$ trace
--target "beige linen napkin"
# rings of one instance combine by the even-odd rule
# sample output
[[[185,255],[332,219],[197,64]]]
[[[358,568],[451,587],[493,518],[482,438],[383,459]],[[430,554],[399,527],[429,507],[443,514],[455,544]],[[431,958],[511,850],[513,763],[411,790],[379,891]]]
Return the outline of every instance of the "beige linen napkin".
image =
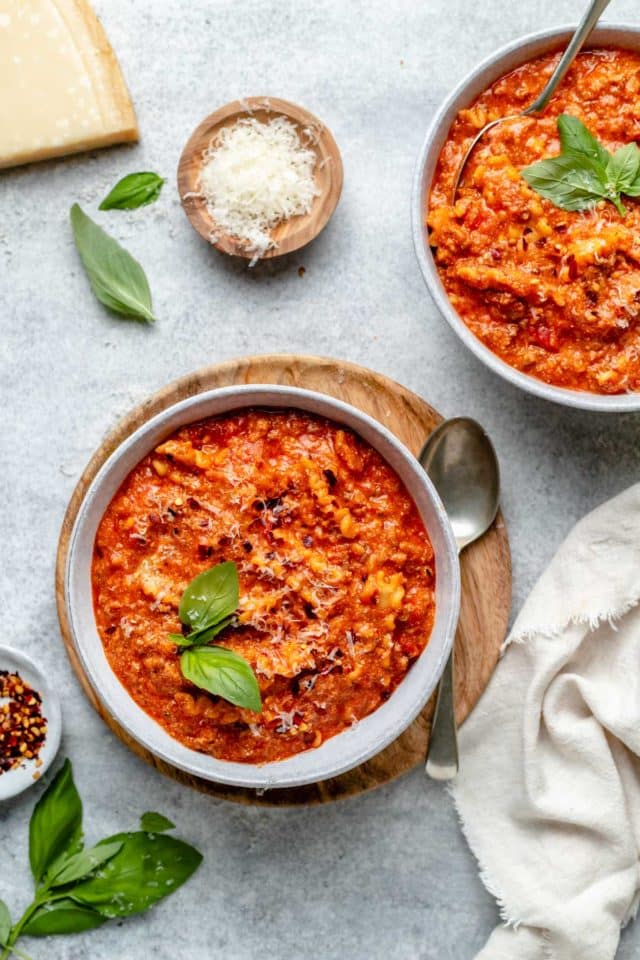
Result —
[[[613,960],[621,928],[637,911],[640,887],[640,483],[587,516],[573,530],[531,593],[508,639],[504,656],[478,706],[460,731],[461,771],[452,791],[466,837],[479,862],[483,881],[498,901],[505,925],[497,928],[475,960]]]

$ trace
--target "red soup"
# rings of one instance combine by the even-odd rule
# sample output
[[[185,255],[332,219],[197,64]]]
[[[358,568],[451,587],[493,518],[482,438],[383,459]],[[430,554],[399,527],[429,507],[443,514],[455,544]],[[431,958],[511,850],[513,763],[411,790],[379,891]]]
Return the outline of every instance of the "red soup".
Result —
[[[587,212],[564,211],[534,191],[520,175],[523,167],[560,153],[556,118],[563,112],[577,116],[609,151],[640,138],[640,54],[623,49],[596,49],[580,54],[542,116],[508,121],[487,132],[470,158],[454,204],[450,201],[454,177],[470,141],[488,121],[522,111],[542,90],[557,62],[559,53],[532,60],[496,81],[469,109],[462,110],[454,121],[437,166],[429,204],[428,223],[436,264],[452,305],[475,336],[511,366],[552,385],[603,394],[640,391],[640,201],[625,197],[626,217],[606,200]]]
[[[110,665],[137,704],[184,745],[220,759],[258,763],[281,759],[318,745],[363,718],[387,700],[428,642],[434,619],[435,562],[432,547],[414,503],[391,467],[361,438],[330,421],[299,412],[250,410],[183,427],[143,459],[127,478],[105,512],[95,539],[92,574],[96,622]],[[167,634],[179,631],[178,604],[184,588],[194,576],[221,561],[235,561],[239,572],[240,602],[236,621],[214,641],[232,649],[250,662],[261,688],[262,714],[232,705],[195,687],[181,675],[177,649]]]

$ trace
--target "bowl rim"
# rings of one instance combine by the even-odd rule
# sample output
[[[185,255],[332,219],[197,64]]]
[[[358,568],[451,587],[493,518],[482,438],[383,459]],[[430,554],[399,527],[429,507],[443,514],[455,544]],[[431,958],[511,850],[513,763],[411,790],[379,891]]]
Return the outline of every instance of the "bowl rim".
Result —
[[[7,668],[17,670],[28,684],[41,695],[43,711],[47,724],[47,733],[39,756],[43,763],[39,768],[35,768],[31,760],[26,767],[19,767],[4,773],[0,778],[0,803],[18,795],[41,781],[56,757],[59,750],[62,733],[62,720],[60,700],[52,681],[30,656],[20,649],[3,643],[0,647],[0,669]],[[34,779],[35,772],[39,776]]]
[[[126,734],[145,749],[175,767],[203,779],[224,784],[258,789],[281,788],[322,781],[354,768],[388,746],[414,720],[434,690],[452,647],[460,612],[460,572],[454,536],[440,498],[415,457],[395,435],[373,417],[343,401],[312,390],[267,384],[244,384],[206,390],[166,407],[137,428],[112,452],[93,479],[82,500],[70,536],[63,586],[72,643],[84,672],[100,704]],[[428,644],[386,702],[354,726],[325,741],[320,747],[262,765],[219,760],[188,748],[171,736],[135,703],[108,664],[95,623],[90,588],[90,564],[79,550],[80,537],[92,545],[96,529],[117,488],[136,463],[163,437],[184,425],[209,416],[222,416],[235,410],[259,406],[300,409],[344,423],[377,449],[401,478],[425,522],[425,503],[432,514],[429,532],[431,540],[439,540],[436,616]],[[92,623],[91,636],[82,636],[81,606],[84,601],[84,618]],[[422,508],[409,486],[411,480],[424,499]],[[81,577],[88,577],[89,595],[78,584]],[[386,456],[371,437],[376,437],[390,455]],[[216,402],[221,407],[216,413],[206,411]],[[98,496],[105,500],[102,508]]]
[[[575,30],[575,25],[562,25],[526,34],[501,46],[473,67],[442,101],[430,123],[415,164],[411,198],[411,217],[414,248],[426,286],[438,310],[465,345],[482,363],[509,383],[530,394],[566,407],[606,413],[620,413],[640,410],[640,392],[614,395],[602,395],[555,386],[517,370],[495,354],[472,333],[452,305],[441,281],[429,246],[424,221],[425,202],[431,186],[432,173],[426,183],[425,168],[432,159],[436,161],[442,147],[440,135],[444,141],[451,125],[450,112],[463,108],[465,95],[474,84],[490,74],[486,81],[486,87],[501,75],[501,65],[515,53],[523,52],[521,63],[526,62],[528,49],[542,45],[541,49],[529,53],[529,57],[542,55],[546,44],[550,50],[554,44],[568,40]],[[640,26],[604,22],[596,27],[585,45],[586,49],[597,43],[624,46],[624,37],[634,38],[640,50]],[[511,62],[502,72],[513,69],[518,64]]]

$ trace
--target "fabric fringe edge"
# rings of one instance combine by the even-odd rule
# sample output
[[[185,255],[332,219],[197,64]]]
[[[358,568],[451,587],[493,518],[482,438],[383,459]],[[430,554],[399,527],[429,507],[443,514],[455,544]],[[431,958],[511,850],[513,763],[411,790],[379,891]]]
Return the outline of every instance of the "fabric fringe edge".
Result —
[[[640,592],[628,599],[619,607],[613,610],[603,612],[597,615],[585,616],[579,614],[570,618],[558,625],[537,625],[518,632],[512,632],[505,640],[500,649],[501,656],[509,646],[528,642],[537,636],[551,640],[556,639],[568,628],[572,626],[584,626],[593,632],[606,622],[613,630],[617,630],[617,623],[640,603]]]
[[[593,632],[606,622],[615,631],[619,621],[640,603],[640,591],[614,610],[605,611],[599,615],[586,616],[578,615],[569,618],[560,625],[541,625],[509,635],[502,645],[500,652],[501,657],[511,644],[515,643],[519,644],[528,642],[537,636],[552,640],[558,638],[568,627],[583,625]],[[481,858],[474,840],[473,831],[464,819],[458,803],[454,781],[447,788],[447,792],[453,804],[461,831],[477,863],[480,880],[487,891],[496,900],[500,918],[506,928],[516,930],[521,926],[530,926],[516,916],[516,912],[510,909],[508,902]],[[544,960],[558,960],[551,942],[549,931],[538,927],[529,927],[540,935]],[[622,924],[622,928],[635,919],[640,907],[640,890],[637,896]]]
[[[473,832],[463,818],[455,792],[455,786],[453,782],[447,786],[447,792],[453,804],[461,830],[469,848],[477,863],[481,882],[490,895],[496,900],[500,918],[504,927],[516,931],[521,926],[529,927],[540,936],[540,943],[544,960],[557,960],[548,931],[537,927],[532,927],[521,919],[517,918],[514,911],[510,909],[507,900],[479,855],[473,839]]]

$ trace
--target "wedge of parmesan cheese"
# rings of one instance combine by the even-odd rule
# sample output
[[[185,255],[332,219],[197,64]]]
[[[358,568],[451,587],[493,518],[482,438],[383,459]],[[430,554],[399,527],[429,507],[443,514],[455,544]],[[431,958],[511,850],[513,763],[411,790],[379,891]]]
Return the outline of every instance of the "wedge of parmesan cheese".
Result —
[[[0,0],[0,168],[137,139],[138,131],[135,115],[119,65],[101,25],[86,0]]]

